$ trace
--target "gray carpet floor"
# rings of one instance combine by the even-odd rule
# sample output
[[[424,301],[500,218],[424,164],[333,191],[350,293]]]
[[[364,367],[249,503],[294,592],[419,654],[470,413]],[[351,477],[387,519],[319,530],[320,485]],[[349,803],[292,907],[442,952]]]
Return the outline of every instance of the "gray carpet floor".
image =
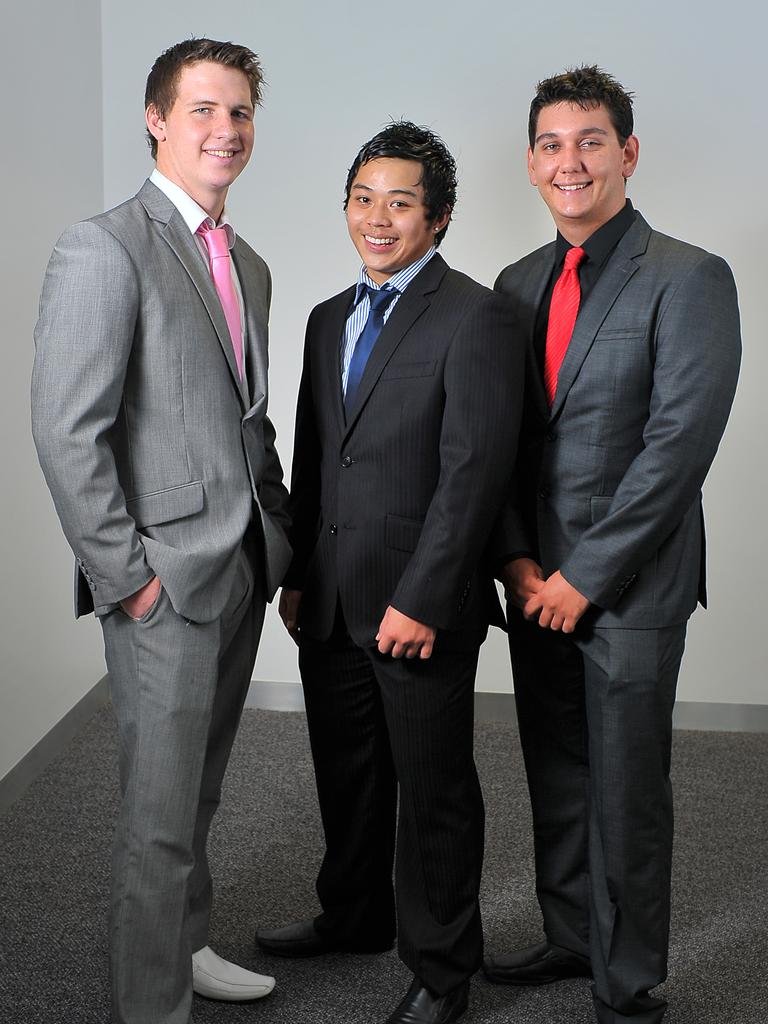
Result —
[[[406,989],[410,978],[394,952],[376,956],[331,956],[305,961],[276,960],[254,952],[252,937],[256,926],[272,926],[312,914],[316,908],[313,885],[322,845],[304,717],[297,714],[247,710],[232,759],[224,800],[210,844],[217,885],[210,943],[220,954],[278,978],[271,997],[250,1005],[226,1005],[195,998],[193,1017],[196,1024],[376,1024],[384,1019]],[[105,1024],[109,1019],[107,971],[107,902],[110,838],[117,804],[114,727],[109,709],[97,714],[79,737],[0,821],[0,1024]],[[677,732],[673,764],[677,815],[670,978],[662,989],[670,1002],[669,1024],[765,1024],[768,1019],[768,735]],[[477,759],[487,803],[487,853],[482,897],[487,950],[498,951],[528,944],[540,938],[540,920],[534,896],[529,812],[515,727],[501,722],[477,726]],[[479,977],[472,983],[471,1024],[593,1024],[588,982],[576,980],[542,988],[508,989],[491,985]]]

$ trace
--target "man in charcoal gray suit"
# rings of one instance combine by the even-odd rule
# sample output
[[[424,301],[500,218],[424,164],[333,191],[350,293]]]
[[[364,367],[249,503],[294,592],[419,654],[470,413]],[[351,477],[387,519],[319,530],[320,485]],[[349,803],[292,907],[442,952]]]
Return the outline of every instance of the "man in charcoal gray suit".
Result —
[[[361,149],[346,177],[347,230],[363,262],[356,285],[314,308],[308,324],[297,416],[291,491],[293,560],[281,598],[281,615],[296,639],[327,850],[316,883],[322,911],[316,918],[257,933],[261,948],[286,957],[332,952],[373,952],[391,947],[397,922],[399,954],[413,974],[412,984],[387,1024],[449,1024],[466,1010],[469,978],[480,965],[482,945],[478,895],[483,849],[483,803],[473,759],[473,693],[478,651],[491,621],[503,623],[489,566],[481,558],[510,474],[521,408],[523,352],[505,301],[447,265],[437,250],[448,227],[456,195],[455,164],[440,138],[408,121],[390,124]],[[397,822],[396,891],[391,883]]]
[[[222,960],[207,946],[212,884],[204,847],[253,667],[267,599],[272,596],[290,559],[282,475],[267,409],[267,325],[271,281],[265,263],[236,235],[223,209],[228,188],[249,160],[262,78],[258,58],[244,46],[192,38],[161,54],[147,79],[146,118],[156,169],[136,197],[107,213],[67,229],[57,244],[46,274],[37,329],[32,398],[34,434],[41,462],[66,536],[77,558],[76,613],[94,612],[100,618],[119,737],[122,800],[113,853],[111,956],[114,1021],[118,1024],[188,1024],[193,991],[212,998],[241,1001],[267,995],[275,982]]]
[[[669,780],[672,712],[688,617],[706,599],[701,489],[725,427],[735,390],[740,358],[739,318],[733,277],[723,259],[653,230],[625,197],[625,181],[635,171],[638,155],[630,96],[609,74],[585,66],[541,82],[530,109],[528,170],[554,218],[558,239],[502,271],[495,287],[512,301],[530,340],[525,408],[514,491],[495,538],[509,600],[509,635],[519,726],[533,810],[537,889],[546,940],[522,951],[488,957],[485,973],[499,984],[540,984],[576,976],[592,976],[595,1013],[601,1024],[658,1024],[667,1008],[663,999],[648,993],[667,976],[673,800]]]

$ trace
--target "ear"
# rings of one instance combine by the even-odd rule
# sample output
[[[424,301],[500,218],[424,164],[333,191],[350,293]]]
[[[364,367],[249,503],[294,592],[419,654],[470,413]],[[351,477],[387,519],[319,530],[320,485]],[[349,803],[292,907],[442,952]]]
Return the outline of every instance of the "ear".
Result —
[[[636,136],[632,135],[628,137],[624,146],[622,168],[622,174],[625,180],[629,178],[634,172],[637,165],[639,153],[639,141]]]
[[[165,120],[152,104],[145,110],[145,118],[148,130],[153,137],[159,142],[165,141],[166,136],[165,127]]]
[[[527,167],[529,180],[532,185],[537,186],[537,180],[534,168],[534,157],[532,148],[528,146],[527,153]]]
[[[441,215],[432,222],[433,232],[437,234],[448,224],[451,216],[452,210],[451,208],[446,208]]]

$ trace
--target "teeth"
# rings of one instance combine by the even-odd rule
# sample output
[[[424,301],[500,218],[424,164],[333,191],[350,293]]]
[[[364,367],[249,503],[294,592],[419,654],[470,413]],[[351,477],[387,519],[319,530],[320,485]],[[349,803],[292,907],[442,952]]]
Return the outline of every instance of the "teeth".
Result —
[[[234,155],[234,151],[230,150],[209,150],[208,153],[217,157],[226,158],[230,158]]]
[[[581,183],[583,184],[564,185],[560,185],[556,186],[561,190],[566,191],[573,191],[580,190],[586,187],[590,183]]]
[[[366,235],[365,238],[369,243],[376,245],[382,245],[391,244],[396,240],[392,238],[380,238]]]

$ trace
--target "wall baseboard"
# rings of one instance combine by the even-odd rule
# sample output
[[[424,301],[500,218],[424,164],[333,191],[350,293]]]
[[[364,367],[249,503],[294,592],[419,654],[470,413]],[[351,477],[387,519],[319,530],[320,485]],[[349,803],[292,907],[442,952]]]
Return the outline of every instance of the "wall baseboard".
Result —
[[[673,728],[687,730],[749,732],[768,732],[768,705],[743,704],[693,701],[677,701],[673,716]],[[304,711],[304,705],[301,684],[297,682],[272,682],[253,680],[246,702],[247,707],[279,711]],[[517,721],[513,694],[509,692],[496,692],[478,691],[475,695],[475,713],[478,721]]]
[[[108,681],[105,675],[0,781],[0,814],[4,813],[24,792],[44,769],[62,753],[91,717],[109,701]],[[745,732],[768,732],[768,705],[686,701],[677,701],[673,718],[673,728],[687,730]],[[246,707],[265,710],[291,712],[305,710],[301,683],[253,680],[246,701]],[[513,693],[477,692],[475,696],[475,713],[478,721],[516,722]]]
[[[94,714],[109,701],[108,681],[106,674],[84,695],[0,781],[0,814],[4,813],[25,791],[35,780],[68,746]]]
[[[273,682],[253,679],[251,683],[244,707],[256,709],[276,711],[305,711],[302,684],[298,682]]]

